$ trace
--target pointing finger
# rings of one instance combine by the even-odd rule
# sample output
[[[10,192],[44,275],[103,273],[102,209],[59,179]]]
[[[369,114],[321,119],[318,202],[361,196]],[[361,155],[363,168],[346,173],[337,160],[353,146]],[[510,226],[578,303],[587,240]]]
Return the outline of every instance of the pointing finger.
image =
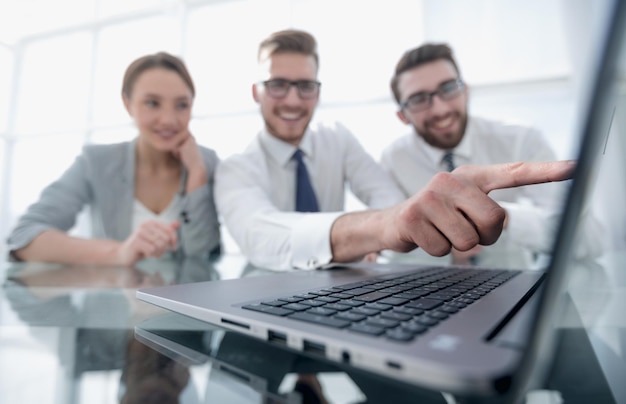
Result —
[[[567,180],[572,178],[576,166],[576,162],[572,160],[563,160],[565,161],[542,162],[520,162],[490,165],[476,166],[468,165],[457,168],[453,173],[472,182],[487,194],[496,189],[509,188],[527,185]]]

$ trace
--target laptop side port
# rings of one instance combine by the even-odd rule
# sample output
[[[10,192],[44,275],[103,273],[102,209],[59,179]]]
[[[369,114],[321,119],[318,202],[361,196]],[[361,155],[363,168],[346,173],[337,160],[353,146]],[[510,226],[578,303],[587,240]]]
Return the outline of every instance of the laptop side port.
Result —
[[[238,327],[242,328],[247,330],[250,329],[250,326],[246,324],[241,323],[233,320],[225,319],[227,318],[222,318],[221,321],[221,323]]]
[[[314,342],[304,339],[303,342],[303,351],[305,352],[312,353],[318,355],[325,356],[326,352],[326,347],[325,345],[320,343]]]
[[[398,370],[402,369],[402,365],[396,362],[392,361],[388,361],[387,360],[386,365],[390,368]]]
[[[272,330],[268,330],[268,334],[267,339],[270,342],[277,343],[282,345],[286,345],[287,343],[287,335],[283,333],[276,331]]]

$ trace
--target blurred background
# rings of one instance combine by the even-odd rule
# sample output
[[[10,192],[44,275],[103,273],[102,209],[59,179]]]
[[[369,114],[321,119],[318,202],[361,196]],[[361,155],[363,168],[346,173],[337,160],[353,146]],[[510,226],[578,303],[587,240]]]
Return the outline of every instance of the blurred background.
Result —
[[[396,62],[404,51],[425,41],[447,41],[455,50],[464,79],[470,85],[470,113],[532,125],[542,130],[561,158],[572,157],[579,99],[584,92],[584,76],[594,51],[593,43],[609,0],[375,0],[0,0],[0,237],[0,253],[6,253],[5,238],[19,216],[38,196],[41,190],[69,166],[85,143],[111,143],[133,138],[137,133],[122,105],[120,93],[123,72],[131,61],[142,55],[162,50],[181,56],[189,66],[197,91],[191,128],[199,143],[214,149],[222,159],[244,148],[263,125],[251,94],[258,42],[274,31],[291,27],[306,29],[319,39],[321,100],[316,119],[340,121],[350,128],[377,160],[383,147],[409,130],[395,116],[396,109],[388,84]],[[81,235],[88,232],[85,215],[73,232]],[[359,202],[349,198],[348,209],[359,209]],[[226,234],[226,251],[237,250]]]

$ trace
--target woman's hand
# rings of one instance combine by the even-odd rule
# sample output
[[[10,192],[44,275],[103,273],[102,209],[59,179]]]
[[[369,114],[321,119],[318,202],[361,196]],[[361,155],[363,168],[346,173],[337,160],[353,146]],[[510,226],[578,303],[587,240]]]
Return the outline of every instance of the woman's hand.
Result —
[[[173,153],[176,158],[179,159],[186,169],[188,173],[186,188],[186,192],[190,192],[207,184],[208,179],[202,155],[193,134],[189,133]]]
[[[176,249],[178,242],[177,230],[180,224],[177,220],[170,223],[165,223],[154,220],[149,220],[145,222],[122,243],[117,250],[118,262],[123,265],[132,265],[140,260],[151,257],[159,258],[165,253]]]

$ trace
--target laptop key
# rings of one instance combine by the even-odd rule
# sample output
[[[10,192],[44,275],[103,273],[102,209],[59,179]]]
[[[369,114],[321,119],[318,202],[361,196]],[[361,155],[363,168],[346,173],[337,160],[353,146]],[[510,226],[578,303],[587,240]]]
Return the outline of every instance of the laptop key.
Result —
[[[406,322],[401,324],[401,327],[404,331],[409,332],[415,334],[420,334],[428,330],[428,326],[414,322]]]
[[[305,294],[295,295],[294,297],[298,298],[307,299],[314,299],[318,297],[319,296],[311,293],[307,293]]]
[[[439,300],[432,299],[426,298],[422,298],[411,302],[406,305],[406,307],[421,309],[425,310],[429,310],[439,306],[443,304],[443,301]]]
[[[460,308],[446,304],[438,309],[438,310],[449,314],[453,314],[458,312]]]
[[[349,295],[345,293],[334,293],[330,295],[329,296],[341,299],[349,299],[353,297],[352,295]]]
[[[296,311],[303,311],[311,308],[311,306],[301,304],[297,303],[290,303],[283,306],[282,307],[282,308],[291,310]]]
[[[278,300],[290,303],[296,303],[301,301],[305,299],[302,298],[293,296],[292,297],[288,297],[280,298]]]
[[[338,303],[330,303],[323,306],[320,307],[322,307],[338,311],[346,311],[351,309],[353,307],[346,305],[345,305],[340,302]]]
[[[369,293],[355,297],[354,296],[354,300],[356,300],[366,302],[374,302],[381,299],[388,297],[392,295],[392,293],[382,293],[377,291]]]
[[[365,304],[364,302],[360,302],[352,299],[341,300],[340,304],[345,305],[347,305],[353,307],[359,307],[364,305]]]
[[[315,324],[322,325],[334,328],[343,328],[348,327],[351,323],[347,321],[327,316],[310,314],[306,312],[297,312],[287,316],[290,318]]]
[[[474,299],[463,298],[459,298],[452,302],[450,303],[458,302],[466,304],[466,305],[469,304],[473,303],[476,300]]]
[[[409,299],[405,299],[396,297],[388,297],[377,302],[377,303],[390,305],[395,306],[403,305],[409,301]]]
[[[399,321],[383,318],[368,318],[365,322],[365,324],[372,326],[374,326],[386,328],[392,328],[397,327],[400,323]]]
[[[385,328],[375,326],[371,326],[366,324],[360,323],[359,323],[351,325],[348,329],[348,330],[360,333],[376,336],[383,334],[385,332]]]
[[[267,305],[260,304],[256,305],[248,305],[242,306],[242,308],[273,315],[281,316],[285,316],[293,313],[295,313],[291,310],[284,309],[280,307],[269,306]]]
[[[439,323],[440,322],[436,319],[431,317],[423,316],[424,317],[419,317],[411,321],[418,323],[416,324],[418,324],[426,326],[433,326]]]
[[[406,331],[400,328],[394,328],[396,329],[388,330],[386,331],[385,336],[390,339],[397,341],[402,341],[404,342],[413,340],[415,338],[415,334]]]
[[[346,294],[352,296],[357,296],[369,293],[373,292],[372,291],[372,289],[366,288],[360,287],[362,288],[358,288],[349,290],[342,291],[342,294]]]
[[[364,315],[350,312],[341,312],[334,316],[334,317],[339,319],[348,321],[355,322],[361,321],[368,317]]]
[[[353,309],[351,312],[368,316],[379,314],[380,310],[371,309],[363,307],[360,307]]]
[[[380,315],[381,318],[385,318],[400,321],[406,321],[412,319],[413,315],[405,314],[401,313],[392,311],[387,311],[389,312],[382,312]]]
[[[326,302],[315,300],[317,299],[306,299],[308,300],[303,300],[300,302],[298,303],[314,307],[322,306],[326,304]]]
[[[422,290],[420,291],[412,290],[410,291],[404,292],[394,295],[396,297],[401,298],[412,299],[416,299],[427,295],[431,292]]]
[[[272,301],[265,301],[260,303],[266,305],[271,306],[281,306],[286,304],[286,302],[284,301],[279,300],[276,300]]]
[[[439,320],[443,320],[449,317],[449,314],[446,313],[438,310],[433,311],[427,312],[427,314],[428,316]]]
[[[392,312],[396,312],[409,315],[412,316],[420,315],[424,313],[424,309],[411,308],[404,306],[400,307],[395,307]]]
[[[380,311],[386,311],[392,309],[393,306],[388,305],[384,304],[381,304],[377,302],[375,303],[368,303],[363,307]]]
[[[316,301],[320,301],[328,303],[335,303],[339,301],[341,299],[328,296],[320,296],[315,299]]]
[[[334,292],[327,290],[319,290],[317,291],[313,291],[308,293],[311,294],[312,294],[320,296],[326,296],[331,294]]]
[[[313,307],[306,311],[306,313],[312,314],[319,315],[329,316],[334,314],[338,312],[337,311],[322,307]]]

